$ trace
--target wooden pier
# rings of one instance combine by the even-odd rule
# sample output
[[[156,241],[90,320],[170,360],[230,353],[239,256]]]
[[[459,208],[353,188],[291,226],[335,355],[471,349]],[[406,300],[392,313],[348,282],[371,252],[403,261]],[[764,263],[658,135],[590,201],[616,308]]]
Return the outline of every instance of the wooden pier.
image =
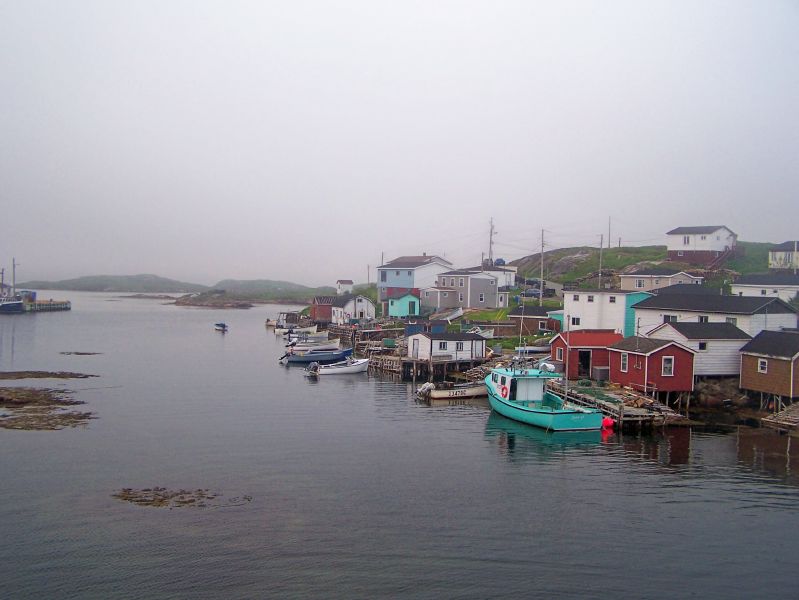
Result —
[[[447,357],[438,357],[432,360],[420,360],[394,354],[378,353],[372,353],[369,357],[369,369],[396,375],[407,381],[442,381],[452,374],[467,371],[483,363],[484,359],[457,360]]]
[[[783,410],[767,417],[761,418],[761,424],[765,427],[788,433],[795,434],[799,431],[799,402],[789,406]]]
[[[579,388],[575,389],[570,387],[568,391],[568,400],[579,405],[599,409],[603,414],[612,418],[620,425],[621,429],[633,427],[638,429],[659,427],[678,423],[686,418],[667,406],[651,398],[630,390],[622,388],[592,388],[597,394],[590,394],[584,389]],[[547,386],[552,392],[563,398],[566,391],[564,386],[550,381]]]
[[[71,301],[66,301],[46,300],[44,301],[38,300],[31,302],[24,302],[24,308],[25,312],[41,312],[64,311],[71,310]]]

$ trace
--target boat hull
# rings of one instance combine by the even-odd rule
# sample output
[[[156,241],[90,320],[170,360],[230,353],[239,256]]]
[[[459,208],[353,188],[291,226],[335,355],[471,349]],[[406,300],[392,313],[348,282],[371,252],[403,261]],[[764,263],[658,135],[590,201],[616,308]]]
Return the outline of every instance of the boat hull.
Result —
[[[456,387],[449,389],[434,389],[424,394],[425,398],[436,399],[467,398],[487,396],[487,387],[483,384],[479,384],[479,385]]]
[[[0,314],[18,314],[24,312],[24,304],[22,300],[10,300],[6,301],[0,302]]]
[[[316,375],[326,375],[343,374],[362,373],[367,371],[369,360],[367,359],[358,359],[351,362],[344,361],[341,363],[336,363],[320,366],[319,370],[314,373]]]
[[[348,348],[340,351],[320,352],[310,352],[300,355],[289,355],[285,357],[285,361],[289,364],[308,364],[312,362],[317,362],[321,364],[327,364],[342,361],[352,354],[352,348]]]
[[[598,411],[589,411],[567,408],[559,409],[546,407],[545,403],[536,403],[532,406],[504,399],[494,394],[492,390],[488,389],[488,399],[492,409],[501,415],[517,421],[552,431],[579,431],[600,430],[602,426],[603,414]]]

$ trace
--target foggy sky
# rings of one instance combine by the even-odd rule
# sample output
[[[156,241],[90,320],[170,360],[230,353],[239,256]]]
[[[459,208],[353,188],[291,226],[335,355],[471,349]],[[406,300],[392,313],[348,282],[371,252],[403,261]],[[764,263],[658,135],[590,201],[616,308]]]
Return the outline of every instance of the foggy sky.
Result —
[[[778,242],[797,238],[799,171],[799,3],[793,1],[457,2],[75,1],[0,1],[0,266],[10,267],[12,255],[20,261],[19,281],[84,275],[150,273],[208,284],[227,277],[285,279],[310,285],[332,284],[341,277],[366,282],[368,267],[402,254],[439,253],[461,266],[475,265],[488,250],[488,220],[493,217],[497,230],[495,255],[511,259],[538,251],[543,226],[548,248],[598,243],[611,218],[611,239],[633,245],[664,243],[664,232],[676,226],[726,224],[744,240]]]

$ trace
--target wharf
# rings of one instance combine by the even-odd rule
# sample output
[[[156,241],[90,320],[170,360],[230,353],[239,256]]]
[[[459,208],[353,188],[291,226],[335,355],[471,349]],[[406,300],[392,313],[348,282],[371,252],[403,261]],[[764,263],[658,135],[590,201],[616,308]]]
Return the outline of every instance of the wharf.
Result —
[[[25,312],[41,312],[64,311],[71,310],[71,302],[67,301],[45,300],[46,301],[36,300],[38,301],[26,302],[24,304],[24,308]]]
[[[783,410],[767,417],[761,418],[761,424],[765,427],[788,433],[795,433],[799,432],[799,402],[789,406]]]
[[[442,381],[453,373],[461,372],[467,369],[472,369],[486,361],[481,358],[463,359],[457,360],[448,356],[443,356],[432,359],[420,360],[394,354],[388,354],[372,353],[369,358],[369,368],[399,376],[404,380]]]
[[[579,405],[598,409],[604,414],[614,419],[623,429],[633,427],[639,429],[670,425],[685,420],[684,416],[651,398],[628,389],[598,388],[583,388],[579,387],[575,389],[570,387],[568,391],[568,400]],[[566,391],[562,385],[549,381],[548,386],[551,391],[563,398]]]

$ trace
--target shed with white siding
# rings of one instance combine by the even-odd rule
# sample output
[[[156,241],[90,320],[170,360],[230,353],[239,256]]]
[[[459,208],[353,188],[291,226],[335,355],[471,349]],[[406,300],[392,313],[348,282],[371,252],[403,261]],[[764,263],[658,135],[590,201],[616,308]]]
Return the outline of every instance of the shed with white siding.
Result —
[[[408,337],[407,357],[419,360],[449,360],[453,361],[479,359],[484,359],[486,351],[486,339],[479,335],[468,333],[435,333],[421,332]]]
[[[674,341],[694,351],[694,376],[738,376],[740,371],[740,350],[752,337],[730,323],[709,323],[671,322],[662,324],[649,332],[648,337]]]

